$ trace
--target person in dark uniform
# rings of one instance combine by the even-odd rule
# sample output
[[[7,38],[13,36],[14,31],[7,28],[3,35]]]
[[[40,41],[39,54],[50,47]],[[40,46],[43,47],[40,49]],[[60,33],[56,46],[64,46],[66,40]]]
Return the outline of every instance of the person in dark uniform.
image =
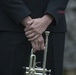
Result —
[[[44,40],[43,35],[45,30],[49,30],[51,32],[49,38],[48,55],[47,59],[48,65],[47,63],[47,68],[51,68],[52,72],[51,71],[51,75],[61,75],[62,73],[62,67],[63,57],[64,47],[65,33],[67,29],[66,26],[64,11],[65,11],[68,1],[69,0],[0,0],[0,75],[23,75],[23,69],[22,67],[27,65],[27,60],[29,56],[31,48],[33,48],[35,52],[38,50],[43,50],[44,48]]]

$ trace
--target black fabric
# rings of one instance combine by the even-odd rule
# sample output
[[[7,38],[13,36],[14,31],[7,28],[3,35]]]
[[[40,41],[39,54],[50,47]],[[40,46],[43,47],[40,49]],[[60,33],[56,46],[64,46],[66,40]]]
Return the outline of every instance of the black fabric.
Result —
[[[27,41],[27,39],[24,34],[25,33],[21,33],[7,32],[0,32],[0,75],[23,75],[23,71],[24,69],[22,67],[27,65],[29,58],[28,56],[30,53],[31,48],[31,44]]]
[[[63,1],[65,0],[0,0],[0,30],[15,31],[20,31],[22,32],[24,28],[20,23],[23,19],[29,15],[31,15],[32,18],[37,18],[41,17],[45,14],[48,14],[53,16],[54,18],[54,22],[53,22],[51,26],[50,24],[51,30],[49,27],[48,29],[52,32],[65,32],[66,30],[65,20],[64,13],[68,0]]]

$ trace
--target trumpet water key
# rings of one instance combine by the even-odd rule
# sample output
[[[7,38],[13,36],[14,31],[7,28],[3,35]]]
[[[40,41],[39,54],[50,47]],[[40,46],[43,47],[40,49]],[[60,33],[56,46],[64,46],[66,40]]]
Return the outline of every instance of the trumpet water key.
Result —
[[[47,75],[47,73],[48,71],[50,75],[51,71],[52,70],[47,70],[46,65],[47,52],[48,48],[48,37],[50,33],[49,31],[45,31],[46,38],[45,41],[45,47],[43,61],[43,67],[36,67],[36,56],[37,55],[33,54],[33,50],[32,48],[30,58],[29,67],[25,67],[26,69],[26,71],[24,75]]]

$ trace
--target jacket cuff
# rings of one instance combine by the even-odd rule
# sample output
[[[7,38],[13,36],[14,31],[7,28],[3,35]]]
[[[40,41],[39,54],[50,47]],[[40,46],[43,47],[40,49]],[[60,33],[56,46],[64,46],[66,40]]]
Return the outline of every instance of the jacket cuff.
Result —
[[[19,25],[22,21],[23,19],[31,15],[31,12],[26,10],[22,10],[24,11],[20,11],[17,15],[17,16],[14,20],[17,25]],[[26,13],[26,11],[27,11],[27,12]]]
[[[47,10],[46,9],[45,14],[48,14],[53,17],[52,25],[53,23],[53,25],[57,25],[63,13],[60,11],[57,12],[52,10]]]

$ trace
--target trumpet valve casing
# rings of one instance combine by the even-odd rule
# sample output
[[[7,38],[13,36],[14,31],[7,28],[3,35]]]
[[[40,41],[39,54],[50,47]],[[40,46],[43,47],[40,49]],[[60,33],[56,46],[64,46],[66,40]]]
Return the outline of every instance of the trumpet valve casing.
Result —
[[[40,67],[35,68],[33,69],[34,68],[29,69],[29,67],[26,67],[26,75],[39,75],[43,75],[43,71],[44,69]],[[45,75],[48,75],[46,74],[47,72],[51,73],[51,70],[49,70],[45,69]],[[30,73],[31,74],[29,74],[29,73]]]

